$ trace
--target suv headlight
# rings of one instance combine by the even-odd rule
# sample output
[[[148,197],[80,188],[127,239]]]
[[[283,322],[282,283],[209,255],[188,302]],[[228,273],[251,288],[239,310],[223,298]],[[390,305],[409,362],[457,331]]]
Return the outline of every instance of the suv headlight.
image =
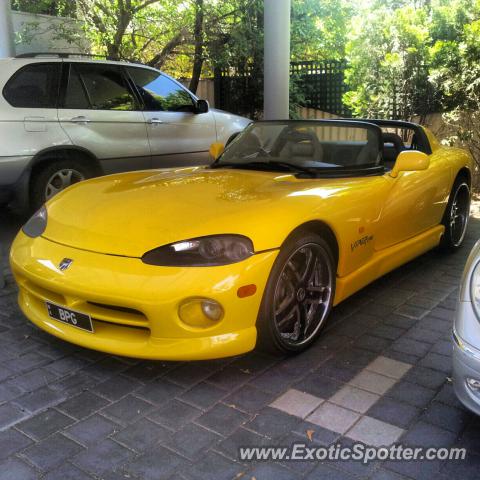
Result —
[[[25,224],[22,228],[22,230],[28,237],[35,238],[43,234],[46,228],[48,219],[46,206],[42,206]]]
[[[157,248],[146,253],[142,256],[142,261],[147,264],[161,266],[217,266],[230,264],[239,262],[253,255],[254,251],[252,241],[243,235],[226,234],[201,237],[177,242]]]

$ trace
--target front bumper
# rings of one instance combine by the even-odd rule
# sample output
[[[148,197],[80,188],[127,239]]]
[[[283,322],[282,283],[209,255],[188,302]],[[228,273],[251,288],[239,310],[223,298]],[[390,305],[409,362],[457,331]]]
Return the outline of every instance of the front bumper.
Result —
[[[462,340],[454,329],[453,334],[453,375],[452,375],[454,390],[457,397],[463,405],[476,414],[480,416],[480,390],[473,389],[468,383],[466,379],[472,379],[480,381],[480,351]]]
[[[53,335],[81,346],[114,354],[141,358],[171,360],[198,360],[232,356],[252,350],[256,342],[256,320],[266,282],[278,252],[274,251],[257,254],[242,262],[221,267],[161,267],[146,265],[139,259],[100,254],[64,246],[42,238],[31,239],[20,232],[12,246],[10,257],[11,267],[19,287],[19,304],[23,312],[34,324]],[[221,322],[207,328],[192,327],[182,322],[178,315],[178,307],[185,299],[198,297],[216,300],[225,309]],[[52,319],[48,315],[45,303],[47,301],[90,315],[92,319],[95,333],[90,333]],[[238,287],[254,283],[258,288],[254,295],[244,298],[237,297]],[[65,257],[74,260],[67,271],[60,271],[58,266]]]

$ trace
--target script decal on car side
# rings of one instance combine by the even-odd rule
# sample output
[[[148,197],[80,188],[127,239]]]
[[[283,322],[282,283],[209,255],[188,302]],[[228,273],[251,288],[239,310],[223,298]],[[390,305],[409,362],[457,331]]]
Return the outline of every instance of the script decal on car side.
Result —
[[[356,242],[351,243],[351,251],[354,252],[358,247],[362,246],[366,246],[369,242],[373,240],[373,235],[367,235],[363,237],[355,241]]]

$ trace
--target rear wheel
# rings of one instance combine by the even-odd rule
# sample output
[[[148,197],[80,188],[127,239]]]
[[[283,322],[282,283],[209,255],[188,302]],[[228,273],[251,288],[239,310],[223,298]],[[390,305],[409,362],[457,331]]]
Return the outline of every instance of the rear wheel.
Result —
[[[464,240],[468,224],[470,211],[470,200],[471,202],[470,187],[464,178],[460,177],[454,182],[442,223],[445,227],[445,231],[441,241],[441,246],[445,249],[453,251],[461,247]]]
[[[49,162],[39,166],[32,174],[31,193],[31,203],[33,208],[38,208],[44,203],[58,193],[68,187],[83,180],[93,177],[94,173],[93,169],[79,161],[75,160],[60,160],[58,161]]]
[[[303,351],[315,341],[325,324],[332,305],[335,292],[335,263],[330,246],[320,235],[310,233],[305,235],[294,237],[283,246],[271,272],[264,295],[257,323],[259,347],[274,353],[293,353]]]

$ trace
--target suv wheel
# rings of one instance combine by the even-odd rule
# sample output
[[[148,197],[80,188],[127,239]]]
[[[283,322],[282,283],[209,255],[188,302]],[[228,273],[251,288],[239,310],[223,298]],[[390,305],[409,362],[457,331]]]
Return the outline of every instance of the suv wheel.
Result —
[[[36,169],[32,175],[31,190],[31,204],[36,210],[48,200],[61,191],[70,186],[83,180],[93,177],[94,173],[90,167],[74,160],[62,160],[49,163]]]

